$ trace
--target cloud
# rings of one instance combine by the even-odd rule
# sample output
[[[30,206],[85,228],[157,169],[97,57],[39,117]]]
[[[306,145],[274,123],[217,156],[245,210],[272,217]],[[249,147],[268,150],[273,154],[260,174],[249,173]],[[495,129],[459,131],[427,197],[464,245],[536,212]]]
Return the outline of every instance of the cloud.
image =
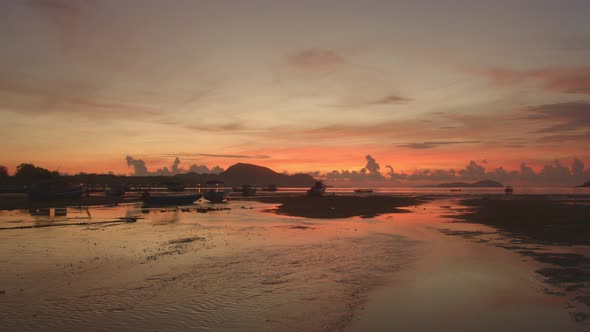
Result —
[[[590,132],[587,132],[578,134],[573,134],[553,135],[540,137],[537,141],[537,142],[542,143],[559,143],[570,142],[583,141],[585,142],[590,141]]]
[[[590,103],[583,101],[578,101],[576,102],[570,102],[550,104],[541,105],[527,108],[524,111],[528,113],[528,119],[536,121],[547,122],[559,122],[557,123],[537,130],[536,133],[547,133],[567,131],[571,131],[581,129],[590,129]]]
[[[204,157],[225,158],[248,159],[267,159],[271,158],[270,156],[266,155],[250,155],[228,154],[219,154],[197,153],[179,153],[177,154],[166,154],[163,156],[170,157],[180,156],[183,157],[196,157],[200,156]]]
[[[179,170],[180,160],[178,157],[176,157],[172,165],[172,173],[177,174]]]
[[[133,175],[140,176],[145,176],[149,173],[146,166],[145,161],[140,159],[136,159],[130,156],[127,156],[126,159],[128,167],[133,167],[134,171],[133,170]]]
[[[471,160],[469,164],[464,168],[466,169],[459,170],[458,174],[462,179],[471,180],[475,180],[480,179],[485,176],[485,167],[472,160]]]
[[[378,105],[382,105],[397,104],[406,103],[412,100],[413,99],[411,99],[396,95],[389,95],[384,97],[373,102],[372,104]]]
[[[541,84],[542,88],[547,91],[558,92],[573,94],[590,94],[590,67],[552,67],[534,70],[515,70],[507,68],[497,67],[481,69],[461,68],[465,71],[488,78],[495,84],[502,85],[516,84],[526,82],[535,82]]]
[[[329,173],[325,174],[325,177],[330,180],[337,182],[367,182],[382,181],[386,179],[380,172],[380,166],[377,162],[372,156],[367,154],[365,157],[366,161],[367,161],[366,166],[358,171],[354,170],[353,171],[345,170],[339,171],[335,170]]]
[[[397,147],[413,149],[429,149],[438,147],[444,145],[467,144],[480,143],[480,141],[429,141],[431,142],[413,143],[408,143],[397,145],[395,146]]]
[[[367,173],[368,171],[368,175],[373,179],[379,179],[383,178],[383,175],[379,172],[380,168],[380,166],[376,161],[371,155],[366,155],[365,158],[367,162],[366,166],[360,171],[363,173]]]
[[[368,161],[366,167],[359,170],[346,170],[334,171],[323,174],[315,173],[315,177],[323,178],[328,182],[335,185],[359,185],[363,184],[388,186],[399,185],[433,184],[447,182],[472,182],[487,179],[498,181],[505,184],[548,185],[573,185],[580,184],[590,179],[590,169],[586,169],[584,164],[580,159],[574,158],[570,167],[565,166],[561,161],[557,160],[544,166],[537,172],[525,163],[521,163],[519,170],[507,170],[502,167],[486,170],[486,160],[479,162],[472,160],[462,169],[417,169],[409,173],[403,172],[396,173],[392,165],[385,166],[386,172],[382,174],[378,163],[372,156],[368,155],[364,158]]]
[[[186,170],[179,166],[181,162],[177,156],[173,162],[170,170],[166,167],[158,168],[156,171],[152,172],[149,171],[144,160],[140,159],[136,159],[131,156],[127,156],[126,159],[128,167],[133,167],[132,175],[137,176],[169,176],[177,174],[181,174],[191,172],[199,173],[216,174],[223,172],[223,168],[216,166],[209,168],[204,165],[199,165],[193,164]]]
[[[333,68],[346,62],[345,59],[333,50],[325,49],[306,49],[287,56],[286,63],[293,68],[308,71],[322,71]]]
[[[242,123],[234,122],[229,123],[214,124],[206,125],[195,125],[191,124],[187,125],[184,125],[184,127],[190,130],[202,132],[218,132],[237,131],[241,131],[247,129]],[[170,122],[167,124],[179,124],[176,122]]]
[[[153,107],[138,102],[122,101],[116,98],[107,98],[99,95],[100,85],[91,86],[80,82],[58,80],[51,82],[23,76],[12,80],[8,78],[0,79],[0,109],[35,115],[54,114],[63,114],[87,117],[106,121],[115,118],[143,118],[160,115],[161,111]]]

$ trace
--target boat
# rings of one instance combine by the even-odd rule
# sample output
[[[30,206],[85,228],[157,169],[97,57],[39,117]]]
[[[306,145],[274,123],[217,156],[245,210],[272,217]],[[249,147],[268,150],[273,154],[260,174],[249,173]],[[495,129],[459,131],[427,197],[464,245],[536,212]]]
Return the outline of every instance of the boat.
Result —
[[[257,190],[255,186],[251,185],[243,185],[241,188],[242,195],[245,196],[255,196]]]
[[[165,205],[188,205],[193,203],[197,200],[204,196],[200,194],[172,195],[153,195],[148,192],[144,192],[141,197],[142,202],[146,205],[154,205],[158,206]]]
[[[459,192],[463,190],[457,188],[455,189],[450,189],[451,192]]]
[[[355,189],[354,192],[359,194],[368,193],[373,193],[373,190],[371,189]]]
[[[276,192],[278,189],[277,185],[273,184],[271,184],[267,186],[262,188],[261,190],[263,191],[272,192]]]
[[[79,184],[75,185],[60,181],[51,181],[47,182],[36,183],[27,188],[27,195],[30,200],[47,200],[70,199],[76,199],[81,198],[85,191],[83,185]]]
[[[321,181],[317,181],[309,188],[311,189],[307,190],[307,196],[315,197],[324,195],[326,191],[326,185]]]
[[[117,185],[112,185],[108,187],[104,190],[106,196],[122,196],[125,194],[126,190],[126,189],[125,185],[119,184]]]
[[[211,189],[203,194],[203,198],[213,203],[220,203],[226,201],[231,191],[227,190],[219,190]]]
[[[206,182],[206,185],[211,187],[203,194],[203,198],[208,201],[214,203],[219,203],[223,202],[227,200],[232,190],[223,190],[224,182],[220,180],[210,180]]]
[[[168,191],[175,192],[180,192],[184,191],[186,187],[184,184],[172,181],[165,184]]]
[[[506,186],[504,190],[505,194],[512,194],[514,190],[512,186]]]

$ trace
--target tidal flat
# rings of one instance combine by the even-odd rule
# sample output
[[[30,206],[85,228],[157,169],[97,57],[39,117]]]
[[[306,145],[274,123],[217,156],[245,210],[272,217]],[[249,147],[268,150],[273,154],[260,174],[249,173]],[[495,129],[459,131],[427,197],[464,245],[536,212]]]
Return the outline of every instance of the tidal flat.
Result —
[[[519,331],[527,327],[539,331],[584,331],[588,329],[589,306],[584,303],[588,285],[585,281],[563,284],[544,277],[542,272],[555,267],[555,258],[578,262],[577,268],[587,269],[586,260],[590,253],[587,246],[525,242],[494,226],[465,219],[466,213],[477,213],[461,197],[395,201],[379,198],[390,209],[370,216],[363,212],[352,216],[327,218],[297,217],[295,212],[280,209],[286,201],[235,200],[223,205],[202,204],[180,207],[143,208],[139,202],[113,206],[69,207],[66,214],[32,215],[26,210],[0,211],[0,277],[0,330],[5,331],[422,331],[490,331],[501,328],[505,331]],[[542,256],[550,252],[570,256]]]

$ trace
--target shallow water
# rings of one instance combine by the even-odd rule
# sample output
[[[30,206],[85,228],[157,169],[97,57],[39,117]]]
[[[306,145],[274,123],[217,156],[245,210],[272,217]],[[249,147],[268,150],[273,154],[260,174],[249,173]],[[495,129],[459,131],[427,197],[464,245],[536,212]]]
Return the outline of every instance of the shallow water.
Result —
[[[542,292],[546,287],[534,272],[539,265],[533,260],[524,261],[517,253],[459,236],[449,236],[440,230],[494,231],[483,226],[449,223],[438,216],[455,207],[457,201],[433,201],[415,208],[414,213],[384,215],[371,219],[358,218],[325,220],[284,217],[265,212],[271,205],[248,201],[234,201],[222,206],[227,209],[198,214],[194,207],[142,209],[137,203],[113,207],[68,208],[67,215],[32,215],[26,211],[0,211],[0,228],[40,225],[60,225],[55,227],[6,229],[0,231],[0,285],[0,330],[39,331],[141,331],[285,331],[392,330],[407,331],[494,330],[500,328],[509,331],[531,328],[574,331],[588,326],[570,319],[566,298]]]

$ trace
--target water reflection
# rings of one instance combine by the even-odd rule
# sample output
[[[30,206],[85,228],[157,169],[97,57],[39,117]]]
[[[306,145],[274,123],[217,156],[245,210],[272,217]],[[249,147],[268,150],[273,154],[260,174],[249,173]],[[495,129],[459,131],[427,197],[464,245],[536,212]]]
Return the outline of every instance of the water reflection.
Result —
[[[321,220],[280,216],[264,212],[273,206],[250,201],[231,202],[224,206],[230,210],[196,211],[213,205],[198,205],[176,208],[144,208],[139,204],[67,209],[67,215],[32,216],[28,211],[0,211],[0,223],[5,227],[15,220],[32,224],[43,220],[56,223],[89,223],[68,227],[55,227],[39,230],[10,230],[0,232],[0,260],[12,268],[0,270],[0,282],[8,294],[0,297],[2,326],[10,330],[112,330],[125,331],[148,330],[170,331],[183,330],[228,330],[291,331],[340,330],[350,325],[361,311],[376,314],[361,322],[378,322],[383,330],[434,330],[442,326],[463,330],[480,330],[488,324],[496,327],[505,322],[504,330],[514,330],[519,326],[533,327],[545,324],[557,330],[572,330],[560,297],[536,291],[544,284],[530,277],[534,268],[509,251],[460,237],[452,237],[439,232],[440,227],[459,232],[494,232],[486,226],[450,224],[439,215],[458,211],[457,201],[433,201],[412,209],[412,213],[389,214],[370,219],[356,218]],[[140,216],[135,223],[99,223]],[[385,297],[376,297],[372,289]],[[368,301],[367,311],[360,310]],[[512,312],[525,312],[520,317]]]

